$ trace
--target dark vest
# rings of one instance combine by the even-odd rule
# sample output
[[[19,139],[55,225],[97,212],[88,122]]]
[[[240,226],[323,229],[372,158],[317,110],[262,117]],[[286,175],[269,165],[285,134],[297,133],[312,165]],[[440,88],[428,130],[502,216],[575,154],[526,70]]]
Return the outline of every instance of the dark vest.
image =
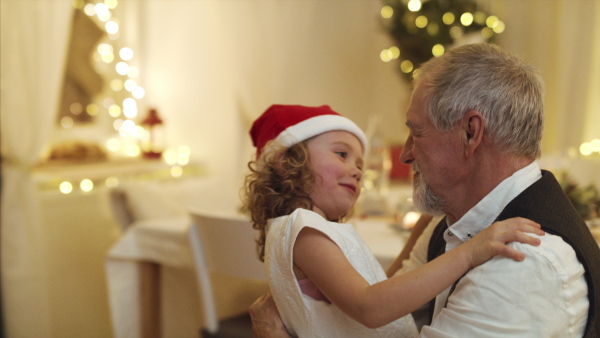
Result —
[[[537,181],[525,190],[508,204],[495,221],[500,221],[515,217],[521,217],[530,219],[542,225],[542,229],[548,233],[560,236],[564,241],[572,246],[585,270],[585,277],[588,287],[588,296],[590,304],[587,322],[584,337],[594,338],[600,335],[600,249],[582,218],[576,211],[563,192],[559,184],[552,173],[542,170],[542,178]],[[443,238],[444,232],[447,228],[445,218],[436,227],[429,242],[428,253],[428,261],[432,260],[445,252],[445,242]],[[430,304],[430,314],[433,314],[434,299]]]

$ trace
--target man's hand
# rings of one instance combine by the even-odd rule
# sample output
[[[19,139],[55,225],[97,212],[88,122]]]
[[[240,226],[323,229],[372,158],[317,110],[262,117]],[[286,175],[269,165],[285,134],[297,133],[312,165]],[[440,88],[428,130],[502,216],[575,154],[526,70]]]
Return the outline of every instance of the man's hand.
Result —
[[[260,296],[250,307],[249,312],[252,322],[253,337],[257,338],[286,338],[290,337],[285,328],[280,316],[273,298],[270,293]]]

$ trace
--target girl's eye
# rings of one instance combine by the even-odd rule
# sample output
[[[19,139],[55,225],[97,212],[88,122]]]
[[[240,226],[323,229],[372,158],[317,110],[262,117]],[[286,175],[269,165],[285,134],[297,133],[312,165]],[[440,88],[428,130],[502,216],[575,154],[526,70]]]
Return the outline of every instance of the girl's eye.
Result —
[[[340,151],[335,153],[337,154],[341,157],[345,159],[347,156],[347,152]]]

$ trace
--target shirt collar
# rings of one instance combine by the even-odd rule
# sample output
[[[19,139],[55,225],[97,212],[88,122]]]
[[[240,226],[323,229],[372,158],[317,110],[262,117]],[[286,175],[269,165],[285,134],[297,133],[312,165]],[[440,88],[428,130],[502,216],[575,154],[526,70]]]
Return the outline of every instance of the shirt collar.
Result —
[[[444,238],[447,244],[446,251],[450,250],[474,236],[484,229],[491,225],[506,206],[511,201],[529,186],[541,178],[541,172],[537,161],[533,161],[532,163],[517,171],[512,175],[504,180],[461,218],[447,229],[444,234]]]

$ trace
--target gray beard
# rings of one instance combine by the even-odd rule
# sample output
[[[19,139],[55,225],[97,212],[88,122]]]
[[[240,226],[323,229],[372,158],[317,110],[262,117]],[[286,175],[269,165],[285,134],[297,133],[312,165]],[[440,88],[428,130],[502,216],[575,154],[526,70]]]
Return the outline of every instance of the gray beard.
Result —
[[[439,216],[444,214],[445,201],[434,194],[431,188],[425,181],[419,167],[415,162],[412,165],[413,170],[420,173],[418,181],[413,179],[413,201],[416,207],[420,212],[434,216]]]

